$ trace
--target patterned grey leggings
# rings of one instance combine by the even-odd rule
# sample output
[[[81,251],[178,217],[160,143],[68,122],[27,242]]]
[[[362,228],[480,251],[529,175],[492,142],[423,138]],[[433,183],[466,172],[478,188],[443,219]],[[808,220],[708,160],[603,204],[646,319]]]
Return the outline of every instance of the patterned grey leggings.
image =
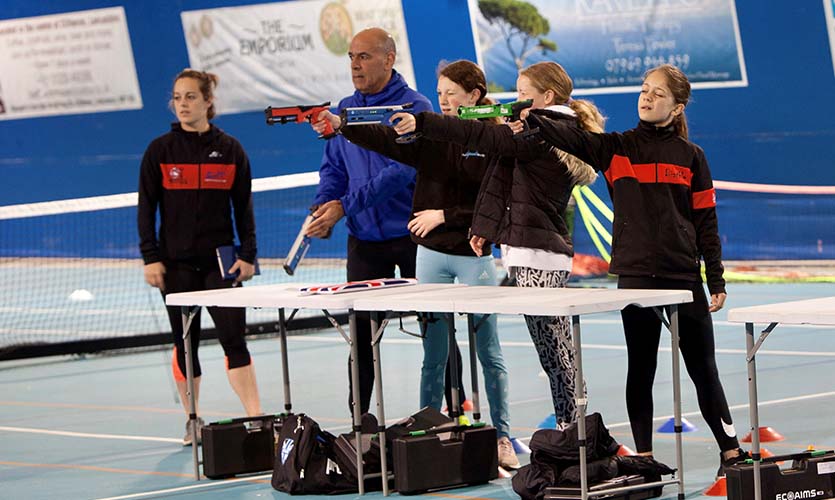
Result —
[[[572,341],[571,324],[569,317],[525,316],[528,329],[540,360],[541,365],[549,380],[557,424],[576,422],[577,415],[575,383],[574,379],[576,370]],[[564,288],[571,272],[542,270],[523,267],[514,267],[516,286],[523,287],[554,288]]]

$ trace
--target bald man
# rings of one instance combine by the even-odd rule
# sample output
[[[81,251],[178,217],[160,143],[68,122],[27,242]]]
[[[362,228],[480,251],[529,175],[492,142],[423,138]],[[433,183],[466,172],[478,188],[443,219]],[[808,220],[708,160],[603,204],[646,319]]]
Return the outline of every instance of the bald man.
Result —
[[[316,219],[310,224],[307,234],[312,237],[326,238],[334,225],[344,216],[349,234],[347,248],[347,279],[351,281],[391,277],[395,277],[395,269],[399,267],[400,277],[415,277],[416,244],[412,242],[407,225],[410,216],[415,177],[414,169],[352,144],[340,135],[326,142],[320,173],[320,180],[314,203]],[[338,112],[347,107],[394,105],[413,103],[415,112],[431,111],[432,107],[427,98],[409,87],[394,67],[396,56],[395,42],[387,32],[379,28],[370,28],[359,32],[352,39],[348,53],[355,92],[339,102]],[[360,408],[362,413],[368,412],[374,380],[369,314],[357,313],[357,324]],[[349,390],[349,409],[352,404]]]

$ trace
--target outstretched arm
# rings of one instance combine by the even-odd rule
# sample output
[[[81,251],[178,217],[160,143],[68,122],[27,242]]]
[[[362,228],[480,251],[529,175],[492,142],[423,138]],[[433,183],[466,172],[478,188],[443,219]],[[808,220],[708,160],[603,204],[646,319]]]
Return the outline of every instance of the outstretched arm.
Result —
[[[432,140],[455,143],[476,151],[515,157],[529,157],[538,155],[542,153],[542,148],[537,144],[530,142],[514,140],[513,131],[507,126],[481,122],[477,120],[465,120],[429,112],[424,112],[416,115],[415,129],[425,137]]]
[[[565,120],[555,120],[547,117],[548,110],[534,110],[527,116],[527,123],[532,130],[536,130],[535,136],[542,140],[547,144],[574,156],[589,164],[597,171],[606,170],[609,166],[611,159],[619,148],[620,140],[620,134],[612,134],[594,133],[586,131],[574,124]]]

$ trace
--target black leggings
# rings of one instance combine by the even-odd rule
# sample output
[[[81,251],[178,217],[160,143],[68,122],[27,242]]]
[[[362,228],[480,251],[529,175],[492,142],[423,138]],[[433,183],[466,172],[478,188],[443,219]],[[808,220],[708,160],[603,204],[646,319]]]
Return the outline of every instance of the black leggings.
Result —
[[[709,307],[702,283],[643,277],[620,276],[618,282],[618,289],[677,289],[692,290],[694,302],[679,305],[679,347],[688,373],[696,388],[698,403],[703,417],[713,433],[721,451],[736,449],[739,445],[716,365],[713,326]],[[652,452],[653,414],[653,403],[652,390],[657,364],[657,357],[661,328],[661,322],[653,309],[630,306],[621,311],[628,354],[628,371],[626,385],[626,404],[637,452]]]
[[[222,280],[216,259],[199,262],[167,262],[164,280],[166,289],[163,294],[207,290],[233,287],[234,280]],[[249,365],[251,360],[244,336],[246,322],[244,308],[230,308],[208,307],[209,312],[216,326],[217,336],[226,356],[227,370]],[[175,379],[184,381],[186,374],[181,307],[166,307],[172,331],[177,363],[173,366]],[[199,309],[191,324],[190,331],[190,354],[193,362],[194,376],[199,377],[202,373],[197,354],[201,333],[201,315]]]
[[[402,278],[415,278],[417,245],[407,236],[390,240],[375,242],[363,241],[349,235],[347,247],[347,281],[355,281],[382,278],[394,278],[398,267]],[[370,312],[356,312],[357,347],[358,351],[360,406],[361,413],[368,413],[375,377],[371,341]],[[349,412],[352,408],[352,399],[350,369],[349,362]]]

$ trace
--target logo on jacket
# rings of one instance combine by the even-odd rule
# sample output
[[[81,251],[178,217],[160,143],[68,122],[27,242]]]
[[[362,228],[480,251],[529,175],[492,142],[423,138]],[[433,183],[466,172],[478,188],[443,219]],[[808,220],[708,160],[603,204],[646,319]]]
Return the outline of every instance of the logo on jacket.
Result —
[[[464,153],[461,155],[465,158],[474,157],[481,157],[481,158],[485,157],[485,155],[476,151],[468,151]]]
[[[179,167],[173,167],[168,170],[169,181],[173,182],[177,182],[181,180],[182,176],[182,171]]]
[[[226,173],[222,171],[208,171],[205,175],[205,180],[208,181],[221,181],[221,182],[225,181]]]
[[[294,438],[286,438],[282,444],[281,451],[281,463],[284,464],[292,451],[294,447]]]
[[[222,154],[219,152],[215,150],[214,150],[207,156],[210,158],[218,158],[222,157]]]

